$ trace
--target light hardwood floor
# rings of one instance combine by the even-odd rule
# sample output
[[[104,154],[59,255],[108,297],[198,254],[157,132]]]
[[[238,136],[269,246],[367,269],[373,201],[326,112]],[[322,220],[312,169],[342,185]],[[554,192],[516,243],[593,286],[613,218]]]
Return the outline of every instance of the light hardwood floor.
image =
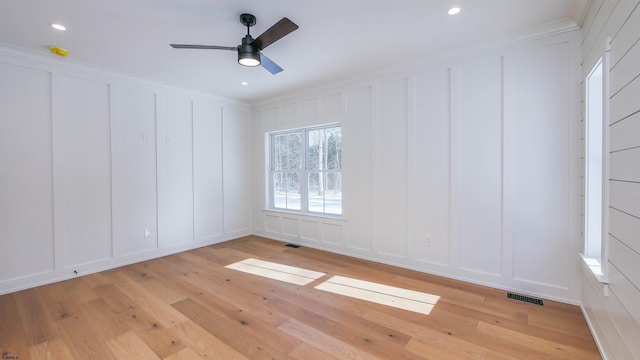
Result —
[[[579,308],[547,300],[543,306],[506,299],[506,292],[307,248],[289,248],[283,243],[252,236],[49,285],[0,296],[0,350],[4,359],[218,359],[222,360],[251,359],[601,359]],[[439,295],[440,299],[428,316],[318,290],[313,288],[334,274]],[[327,273],[327,275],[303,287],[226,268],[230,264],[250,257]]]

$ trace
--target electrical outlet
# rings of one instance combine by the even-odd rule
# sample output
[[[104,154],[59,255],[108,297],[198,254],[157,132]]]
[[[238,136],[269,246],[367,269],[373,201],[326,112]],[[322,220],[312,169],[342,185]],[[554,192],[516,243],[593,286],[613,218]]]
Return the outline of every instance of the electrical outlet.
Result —
[[[427,247],[431,247],[432,245],[432,243],[431,238],[427,237],[425,240],[425,246]]]
[[[149,229],[145,229],[144,232],[144,236],[145,238],[149,238],[151,235],[151,233]]]

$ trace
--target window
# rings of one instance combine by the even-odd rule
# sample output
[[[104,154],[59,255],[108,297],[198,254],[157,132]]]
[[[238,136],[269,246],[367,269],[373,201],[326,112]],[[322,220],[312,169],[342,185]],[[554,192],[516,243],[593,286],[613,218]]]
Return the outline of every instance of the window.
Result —
[[[605,124],[603,115],[605,102],[602,58],[594,67],[587,77],[585,83],[586,88],[585,99],[585,177],[584,248],[583,254],[586,262],[595,274],[602,275],[603,245],[603,240],[606,235],[603,230],[604,218],[604,194],[606,182],[604,169],[604,140]]]
[[[341,125],[333,125],[285,131],[269,134],[270,142],[270,208],[280,210],[290,210],[316,214],[342,215],[342,177],[341,173],[342,165],[341,157],[342,153],[342,144]]]

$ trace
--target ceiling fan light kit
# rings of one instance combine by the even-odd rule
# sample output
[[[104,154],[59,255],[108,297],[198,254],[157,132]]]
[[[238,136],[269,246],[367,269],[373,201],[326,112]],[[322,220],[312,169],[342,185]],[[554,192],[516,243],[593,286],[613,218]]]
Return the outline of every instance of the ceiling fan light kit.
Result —
[[[169,44],[172,48],[194,49],[237,50],[239,64],[244,66],[253,67],[261,65],[274,75],[284,70],[281,67],[272,61],[261,52],[266,47],[282,38],[297,29],[299,27],[285,16],[254,40],[250,34],[250,28],[256,24],[256,18],[253,14],[240,14],[240,22],[247,27],[247,35],[242,39],[242,43],[236,47],[209,45]]]
[[[242,44],[238,46],[238,63],[244,66],[252,67],[257,66],[261,64],[260,57],[260,53],[259,49],[252,45],[253,40],[249,34],[243,38]]]
[[[245,51],[239,50],[238,53],[238,63],[241,65],[249,67],[253,67],[261,65],[259,52],[250,51]]]

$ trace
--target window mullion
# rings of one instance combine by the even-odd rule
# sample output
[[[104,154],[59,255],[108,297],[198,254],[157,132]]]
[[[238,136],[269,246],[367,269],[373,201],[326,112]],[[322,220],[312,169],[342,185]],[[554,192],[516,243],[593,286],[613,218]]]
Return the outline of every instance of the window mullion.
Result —
[[[300,173],[300,181],[301,203],[301,210],[308,213],[308,175],[307,162],[308,152],[307,154],[308,146],[308,130],[302,131],[302,159]]]

